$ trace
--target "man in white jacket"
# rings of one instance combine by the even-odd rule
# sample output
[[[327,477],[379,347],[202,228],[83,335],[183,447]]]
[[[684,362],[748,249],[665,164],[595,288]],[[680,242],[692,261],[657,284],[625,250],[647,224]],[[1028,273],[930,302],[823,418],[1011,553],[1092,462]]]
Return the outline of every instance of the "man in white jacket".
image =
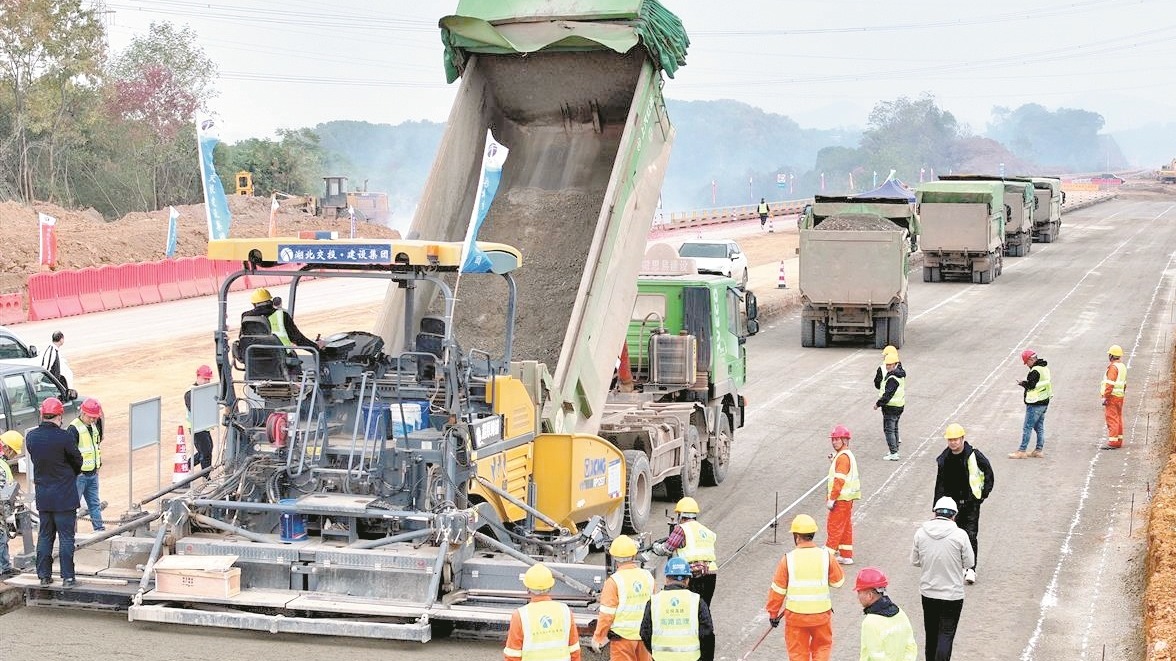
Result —
[[[953,521],[959,509],[953,499],[945,496],[936,501],[934,508],[935,518],[923,523],[915,535],[911,556],[912,564],[922,568],[920,583],[926,640],[925,647],[929,661],[950,661],[954,639],[964,600],[965,570],[974,564],[975,558],[968,535]]]

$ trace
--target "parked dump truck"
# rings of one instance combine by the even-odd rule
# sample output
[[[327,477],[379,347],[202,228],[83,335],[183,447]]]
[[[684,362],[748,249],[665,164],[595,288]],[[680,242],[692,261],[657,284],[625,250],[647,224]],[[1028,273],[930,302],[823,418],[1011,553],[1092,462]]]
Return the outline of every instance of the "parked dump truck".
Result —
[[[169,499],[159,513],[148,512],[89,542],[110,544],[103,581],[68,592],[26,584],[31,601],[128,607],[131,620],[289,632],[427,641],[459,624],[502,628],[527,597],[518,578],[527,566],[543,559],[558,579],[552,595],[572,606],[578,627],[586,627],[606,569],[582,561],[649,501],[628,505],[626,485],[650,447],[651,426],[689,450],[693,432],[708,434],[707,454],[691,466],[690,453],[666,448],[661,479],[723,461],[723,433],[742,421],[742,398],[732,408],[696,406],[690,386],[668,396],[693,407],[684,428],[642,401],[648,415],[623,438],[599,436],[616,410],[606,407],[617,356],[626,342],[645,238],[654,215],[673,135],[661,93],[662,77],[682,65],[687,39],[679,20],[655,1],[489,3],[461,0],[457,15],[441,19],[448,75],[461,85],[410,233],[421,240],[349,240],[247,239],[210,242],[209,257],[245,264],[221,286],[216,344],[226,436],[224,462],[146,500]],[[285,306],[294,314],[299,282],[306,277],[384,278],[390,282],[374,333],[351,331],[329,336],[321,348],[285,347],[260,318],[242,318],[240,338],[230,339],[227,300],[234,279],[261,274],[292,279]],[[464,239],[478,196],[487,129],[511,151],[477,243],[491,266],[490,273],[462,273]],[[226,596],[162,591],[155,565],[168,554],[189,572],[236,567],[241,591]],[[211,479],[185,494],[176,491],[211,473]],[[274,268],[303,263],[297,273]]]
[[[890,345],[902,348],[908,311],[907,289],[911,243],[909,232],[881,214],[864,212],[845,212],[821,219],[813,228],[800,230],[800,265],[799,282],[802,306],[801,323],[801,346],[823,348],[834,340],[853,339],[871,339],[878,348]]]
[[[1003,184],[998,181],[937,181],[920,183],[916,191],[916,207],[921,226],[920,246],[924,256],[923,275],[924,282],[937,282],[947,279],[969,279],[975,283],[990,283],[1001,274],[1006,220]]]
[[[938,176],[940,181],[998,181],[1004,185],[1004,201],[1006,218],[1005,227],[1004,256],[1026,256],[1031,250],[1035,225],[1034,217],[1036,202],[1033,183],[1030,178],[1014,177],[1003,177],[986,175],[954,174]]]
[[[1024,175],[1018,177],[1030,180],[1034,186],[1035,204],[1033,214],[1033,242],[1050,243],[1056,240],[1060,234],[1061,220],[1061,210],[1065,200],[1065,192],[1061,190],[1061,178]]]

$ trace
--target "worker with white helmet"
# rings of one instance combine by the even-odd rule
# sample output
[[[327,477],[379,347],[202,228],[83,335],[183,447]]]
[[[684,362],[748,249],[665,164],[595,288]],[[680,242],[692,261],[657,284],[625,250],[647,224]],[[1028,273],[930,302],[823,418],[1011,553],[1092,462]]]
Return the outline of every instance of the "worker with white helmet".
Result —
[[[15,478],[8,462],[14,460],[23,452],[24,442],[24,437],[19,431],[9,430],[0,435],[0,486],[14,482]],[[19,573],[12,565],[8,547],[7,522],[0,520],[0,578],[10,577]]]
[[[85,502],[94,531],[104,531],[105,527],[101,512],[102,508],[99,492],[99,470],[102,465],[101,448],[102,440],[102,409],[100,403],[95,398],[86,398],[79,409],[79,414],[68,427],[67,431],[76,443],[83,460],[81,471],[76,480],[79,498]]]
[[[916,532],[910,558],[913,565],[921,568],[920,589],[924,617],[925,647],[928,659],[949,661],[965,595],[966,574],[974,564],[975,558],[969,535],[958,527],[955,521],[959,507],[953,499],[945,496],[936,500],[933,509],[934,518],[923,523]]]
[[[818,530],[815,520],[807,514],[799,514],[792,520],[791,527],[795,548],[781,558],[774,573],[766,607],[771,627],[777,627],[782,618],[785,623],[784,637],[790,661],[828,661],[833,641],[831,587],[838,588],[844,583],[844,573],[828,549],[816,545],[813,540]]]
[[[605,580],[599,599],[599,617],[589,646],[596,651],[610,641],[610,660],[615,661],[648,661],[649,653],[641,641],[640,632],[641,621],[655,584],[652,573],[637,564],[638,546],[629,536],[621,535],[611,542],[609,552],[616,564],[616,571]]]
[[[878,392],[878,398],[873,406],[875,410],[881,409],[883,417],[883,430],[889,453],[883,457],[884,460],[899,461],[900,436],[899,431],[899,420],[905,408],[905,388],[907,375],[899,357],[898,350],[892,346],[888,346],[883,349],[882,360],[883,364],[877,369],[874,379],[874,385]]]
[[[1122,412],[1126,386],[1127,372],[1127,366],[1122,362],[1123,350],[1120,345],[1112,345],[1108,350],[1108,363],[1100,389],[1107,431],[1107,443],[1100,448],[1111,450],[1121,448],[1123,443],[1123,433]]]
[[[511,617],[507,640],[503,650],[503,661],[580,661],[581,653],[577,629],[569,607],[563,603],[552,599],[550,593],[555,584],[555,579],[550,569],[542,563],[535,563],[523,574],[522,581],[530,597],[529,603],[516,610]]]
[[[990,495],[994,485],[994,474],[988,458],[965,440],[965,429],[960,425],[952,422],[946,429],[944,435],[947,447],[937,458],[937,473],[934,494],[935,503],[945,496],[951,498],[957,506],[956,523],[969,537],[973,558],[972,563],[965,569],[965,580],[969,585],[976,582],[976,558],[978,554],[978,535],[981,505]]]
[[[843,425],[836,425],[829,437],[834,452],[830,457],[831,461],[827,481],[827,500],[826,505],[828,510],[826,547],[835,553],[838,563],[851,566],[854,562],[852,515],[853,503],[861,497],[861,487],[857,461],[849,446],[851,438],[851,431]]]
[[[691,497],[684,497],[677,502],[675,509],[678,519],[668,537],[663,541],[654,544],[653,549],[654,553],[665,556],[675,555],[684,559],[690,564],[693,573],[689,588],[700,596],[709,607],[717,582],[718,566],[716,552],[717,534],[697,520],[700,510],[697,501]]]
[[[865,661],[917,661],[918,650],[909,618],[890,598],[886,593],[889,581],[885,573],[874,567],[865,567],[857,575],[854,588],[865,617],[862,622],[860,642],[860,660]]]

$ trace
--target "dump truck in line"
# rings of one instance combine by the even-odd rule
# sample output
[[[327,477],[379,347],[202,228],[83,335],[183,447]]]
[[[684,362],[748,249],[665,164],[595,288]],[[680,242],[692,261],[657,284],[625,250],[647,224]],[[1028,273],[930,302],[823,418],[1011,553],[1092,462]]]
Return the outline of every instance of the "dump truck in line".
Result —
[[[226,433],[224,462],[144,501],[167,501],[159,512],[135,512],[117,528],[82,543],[108,548],[100,579],[80,576],[80,588],[67,592],[24,581],[29,603],[128,607],[128,619],[247,629],[426,641],[461,624],[502,627],[526,597],[518,578],[528,565],[542,559],[558,577],[552,595],[574,607],[578,626],[585,627],[607,569],[583,562],[588,552],[650,507],[627,496],[626,482],[656,453],[660,471],[647,477],[685,490],[695,478],[721,481],[729,457],[730,431],[742,424],[744,400],[733,391],[712,399],[710,383],[646,382],[626,415],[628,428],[603,439],[618,412],[610,385],[618,355],[628,336],[644,242],[655,212],[673,133],[661,94],[662,76],[682,65],[687,39],[678,19],[653,0],[620,3],[491,3],[461,0],[457,15],[442,19],[447,71],[461,85],[410,233],[429,240],[229,240],[209,243],[209,256],[245,264],[221,288],[216,344]],[[384,277],[391,282],[373,334],[355,330],[330,336],[321,350],[283,347],[259,319],[243,320],[240,338],[229,339],[227,297],[232,280],[260,272],[292,279],[286,306],[294,313],[299,279],[307,277]],[[461,273],[463,240],[477,201],[487,129],[511,151],[478,240],[492,267],[488,274]],[[219,595],[161,592],[154,567],[168,554],[183,557],[177,570],[208,574],[231,563],[241,583]],[[649,362],[674,363],[683,375],[682,341],[666,342],[659,332]],[[185,494],[176,492],[211,472],[214,478]],[[299,272],[273,269],[290,263],[308,265]]]
[[[1002,273],[1006,215],[1004,185],[998,181],[937,181],[918,184],[916,191],[916,208],[921,228],[920,245],[923,256],[923,278],[925,282],[937,282],[949,279],[965,279],[984,284],[991,283]]]
[[[798,251],[800,258],[799,284],[802,304],[801,321],[801,346],[822,348],[837,340],[871,340],[878,349],[890,345],[901,348],[905,341],[905,328],[909,308],[907,294],[910,255],[918,245],[920,224],[911,204],[899,199],[817,196],[802,218]]]
[[[1030,178],[964,174],[939,175],[940,181],[998,181],[1004,184],[1004,199],[1006,219],[1005,228],[1004,255],[1016,257],[1027,255],[1031,250],[1035,225],[1035,214],[1037,202],[1035,195],[1033,183]]]
[[[1061,211],[1066,195],[1062,189],[1061,178],[1026,175],[1018,175],[1018,178],[1026,179],[1032,182],[1036,199],[1033,215],[1033,242],[1050,243],[1056,240],[1060,234],[1061,220]]]

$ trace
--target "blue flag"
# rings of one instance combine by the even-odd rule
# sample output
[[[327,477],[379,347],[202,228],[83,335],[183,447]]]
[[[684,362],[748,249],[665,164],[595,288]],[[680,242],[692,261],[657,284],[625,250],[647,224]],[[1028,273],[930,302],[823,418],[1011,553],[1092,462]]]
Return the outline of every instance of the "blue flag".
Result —
[[[222,183],[216,172],[213,161],[213,155],[215,147],[219,141],[215,131],[215,123],[211,118],[197,119],[198,151],[201,163],[201,174],[209,231],[209,239],[228,239],[231,217]]]
[[[179,215],[178,211],[173,207],[169,207],[169,221],[166,248],[165,253],[166,257],[170,258],[174,257],[176,250],[178,231],[178,227],[177,223]]]
[[[476,246],[477,236],[495,196],[501,179],[503,165],[509,153],[507,148],[494,140],[491,132],[487,130],[478,190],[471,219],[465,239],[461,272],[485,273],[491,271],[491,263],[487,255]]]

